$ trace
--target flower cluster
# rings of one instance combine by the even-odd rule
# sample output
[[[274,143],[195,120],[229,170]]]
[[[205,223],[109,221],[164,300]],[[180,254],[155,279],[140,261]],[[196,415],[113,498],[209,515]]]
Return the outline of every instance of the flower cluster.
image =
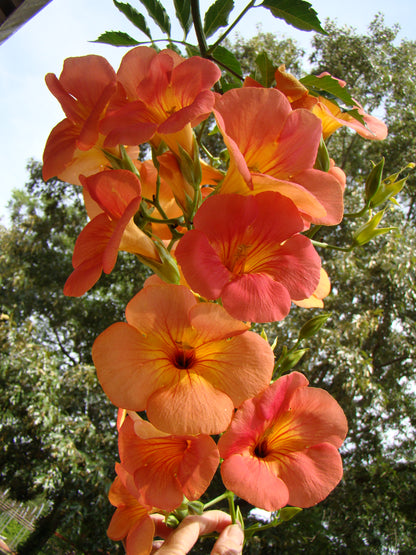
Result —
[[[242,87],[220,94],[211,90],[222,74],[213,62],[196,56],[186,60],[169,49],[160,52],[142,45],[126,53],[117,72],[99,55],[66,59],[61,76],[47,75],[46,84],[62,105],[66,118],[51,131],[44,152],[44,179],[55,176],[81,186],[90,220],[76,241],[73,257],[74,270],[64,286],[66,295],[80,296],[94,286],[101,274],[113,271],[120,250],[132,253],[154,273],[126,307],[126,321],[113,324],[95,340],[92,353],[101,387],[119,411],[119,461],[108,499],[117,508],[108,530],[109,538],[123,540],[128,554],[150,554],[154,535],[167,535],[160,517],[200,499],[210,484],[222,458],[220,471],[225,487],[255,506],[274,512],[288,504],[307,508],[323,500],[342,479],[342,464],[338,449],[348,433],[343,410],[325,390],[309,387],[304,375],[294,372],[274,379],[274,351],[264,337],[250,330],[251,324],[284,320],[294,303],[304,307],[322,306],[330,287],[318,253],[306,233],[312,225],[336,225],[343,217],[344,172],[331,161],[324,170],[316,161],[322,140],[341,125],[348,125],[367,138],[383,138],[384,125],[362,112],[367,126],[342,113],[327,99],[311,96],[306,88],[281,67],[276,70],[276,88],[265,88],[248,78]],[[229,154],[228,167],[214,166],[203,160],[194,129],[212,114]],[[152,158],[138,160],[139,146],[152,149]]]

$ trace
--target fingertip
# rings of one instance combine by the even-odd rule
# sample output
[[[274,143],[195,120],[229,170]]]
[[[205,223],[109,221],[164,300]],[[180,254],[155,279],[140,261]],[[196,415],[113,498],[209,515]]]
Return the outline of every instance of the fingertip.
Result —
[[[239,523],[235,523],[227,526],[221,533],[211,552],[211,555],[241,555],[243,547],[244,539],[244,533]]]

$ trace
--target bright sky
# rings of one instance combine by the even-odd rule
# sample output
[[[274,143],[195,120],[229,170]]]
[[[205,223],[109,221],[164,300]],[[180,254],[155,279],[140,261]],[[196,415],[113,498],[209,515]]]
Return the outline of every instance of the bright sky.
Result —
[[[64,58],[89,54],[99,54],[107,58],[116,70],[123,55],[128,49],[89,43],[106,30],[124,30],[139,40],[146,39],[114,6],[112,0],[54,0],[4,43],[0,45],[0,104],[1,108],[0,191],[0,218],[7,224],[6,207],[13,188],[21,188],[27,179],[26,162],[31,157],[41,161],[44,145],[50,131],[64,116],[58,103],[49,92],[44,82],[44,75],[49,72],[60,75]],[[416,6],[413,0],[349,0],[343,12],[341,2],[334,0],[310,0],[322,23],[326,18],[337,19],[338,23],[353,26],[363,33],[377,12],[382,12],[388,25],[399,23],[402,29],[400,37],[416,40],[416,28],[415,24]],[[275,19],[264,8],[258,8],[247,15],[236,29],[246,38],[257,34],[256,24],[261,23],[263,31],[294,38],[307,50],[312,34],[298,31]],[[235,8],[230,21],[244,8],[248,0],[235,0]],[[174,22],[175,18],[172,0],[164,0],[163,4]],[[213,0],[201,0],[201,8],[203,13]],[[182,39],[178,24],[173,30],[172,37]],[[140,10],[141,3],[137,0],[130,0],[131,4]],[[154,39],[162,36],[151,24]]]

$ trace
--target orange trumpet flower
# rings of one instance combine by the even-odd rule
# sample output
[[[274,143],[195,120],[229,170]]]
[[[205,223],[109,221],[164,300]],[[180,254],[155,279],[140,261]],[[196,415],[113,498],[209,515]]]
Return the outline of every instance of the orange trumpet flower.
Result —
[[[321,501],[332,491],[342,478],[342,462],[338,450],[346,437],[347,421],[341,408],[332,396],[322,389],[308,387],[308,380],[300,373],[294,372],[280,378],[255,398],[248,400],[238,409],[228,430],[220,439],[218,445],[221,457],[225,459],[220,469],[224,485],[240,497],[257,507],[273,512],[288,504],[304,508],[309,507]]]
[[[208,487],[214,475],[219,463],[219,455],[217,447],[213,439],[207,435],[192,436],[188,435],[173,436],[160,431],[148,422],[144,421],[134,413],[129,413],[119,431],[119,451],[121,464],[133,477],[137,489],[139,502],[145,505],[155,506],[170,512],[182,504],[184,495],[190,501],[199,499]]]
[[[186,286],[164,284],[161,280],[152,280],[128,304],[126,310],[127,323],[121,322],[112,325],[97,338],[93,346],[92,354],[98,377],[105,393],[116,406],[135,411],[146,410],[149,421],[161,431],[171,434],[217,434],[225,430],[230,422],[235,407],[267,386],[271,378],[274,362],[273,352],[267,342],[254,332],[247,331],[250,325],[234,319],[219,305],[199,302]]]
[[[230,90],[217,100],[214,111],[218,126],[230,153],[230,166],[219,193],[256,194],[261,191],[272,190],[290,198],[296,205],[307,225],[311,222],[318,224],[333,225],[341,221],[343,214],[343,188],[338,180],[330,173],[314,169],[315,162],[322,133],[321,121],[309,111],[304,109],[292,110],[289,100],[278,90],[253,87],[246,88]]]

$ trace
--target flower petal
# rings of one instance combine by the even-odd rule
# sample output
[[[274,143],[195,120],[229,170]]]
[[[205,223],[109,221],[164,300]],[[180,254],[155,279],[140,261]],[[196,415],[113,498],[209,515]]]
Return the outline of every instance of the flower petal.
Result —
[[[247,320],[253,322],[268,322],[279,321],[285,318],[290,311],[291,301],[289,293],[286,288],[282,284],[275,281],[270,277],[264,274],[256,273],[258,274],[243,274],[230,281],[224,288],[222,294],[223,307],[234,317],[243,320]]]
[[[231,274],[221,261],[217,253],[212,247],[205,234],[195,229],[188,232],[182,237],[177,246],[175,253],[178,262],[185,276],[187,282],[191,288],[207,299],[216,299],[220,297],[224,285],[229,281]]]
[[[101,257],[98,259],[92,259],[84,262],[77,266],[68,278],[65,283],[63,290],[65,296],[80,297],[85,294],[88,290],[92,288],[99,279],[102,273]]]
[[[158,386],[158,372],[146,371],[143,367],[146,360],[146,354],[151,360],[158,347],[150,348],[150,353],[143,353],[144,348],[147,344],[143,341],[143,336],[133,327],[123,322],[119,322],[112,325],[99,335],[93,344],[92,355],[97,371],[98,378],[104,391],[112,403],[121,408],[140,411],[145,410],[147,399]]]
[[[126,555],[148,555],[152,552],[154,532],[155,532],[155,526],[152,519],[149,517],[142,520],[135,526],[131,530],[126,539]]]
[[[342,220],[343,214],[343,187],[339,180],[329,173],[323,172],[318,170],[310,169],[296,175],[295,180],[306,189],[315,196],[324,207],[327,213],[325,217],[314,217],[311,221],[316,224],[329,225],[336,225]]]
[[[316,504],[325,499],[341,480],[343,473],[341,456],[336,448],[332,444],[326,443],[322,443],[308,449],[304,452],[291,453],[286,463],[280,466],[279,475],[287,486],[289,491],[289,498],[288,503],[291,505],[306,508]]]
[[[220,459],[217,446],[212,438],[207,435],[200,435],[189,440],[188,448],[185,453],[179,467],[178,478],[182,486],[182,490],[186,498],[190,500],[196,500],[200,498],[209,486],[218,466]]]
[[[217,342],[207,342],[196,349],[196,357],[197,361],[193,369],[197,373],[231,398],[236,407],[240,406],[243,401],[255,395],[269,384],[272,376],[274,361],[273,352],[267,342],[260,336],[253,332],[247,332],[231,338],[230,340]]]
[[[281,478],[274,475],[269,469],[266,463],[254,457],[248,456],[243,457],[239,454],[235,454],[224,460],[221,466],[221,474],[225,487],[240,497],[256,507],[269,511],[275,511],[283,507],[288,503],[289,497],[289,493],[288,488],[285,483]]]
[[[138,177],[128,170],[112,170],[98,173],[86,178],[81,177],[81,182],[88,191],[95,202],[113,219],[120,219],[123,215],[127,207],[133,199],[140,198],[141,192],[141,186]]]
[[[223,432],[228,426],[234,411],[234,404],[228,395],[216,389],[202,377],[194,373],[190,374],[183,371],[183,375],[174,388],[167,388],[159,389],[149,397],[147,405],[147,414],[149,419],[155,426],[163,431],[173,434],[196,434],[200,433],[212,435]]]
[[[189,310],[198,303],[191,291],[186,286],[180,286],[164,284],[151,285],[142,290],[127,304],[126,311],[127,322],[145,334],[157,333],[158,335],[166,333],[175,339],[182,337],[185,329],[189,327],[190,323],[189,316]]]
[[[210,303],[199,303],[190,310],[190,320],[192,327],[198,331],[198,337],[201,342],[212,341],[216,341],[234,336],[245,332],[250,328],[250,324],[237,320],[230,316],[224,308],[219,305]]]

